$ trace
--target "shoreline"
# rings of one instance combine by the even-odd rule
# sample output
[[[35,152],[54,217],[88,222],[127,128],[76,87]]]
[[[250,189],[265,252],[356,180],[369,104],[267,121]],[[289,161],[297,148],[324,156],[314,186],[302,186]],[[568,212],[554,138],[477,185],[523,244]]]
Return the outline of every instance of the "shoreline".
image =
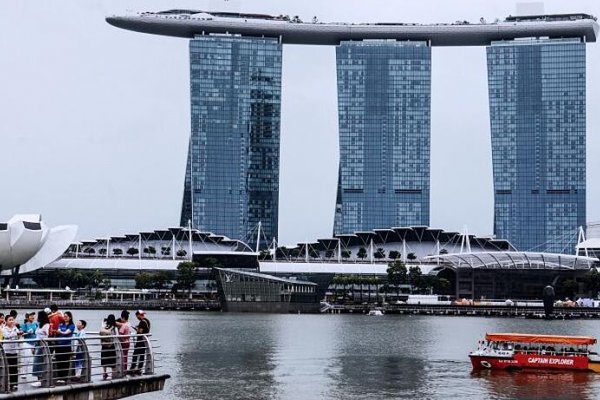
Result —
[[[454,316],[516,318],[536,319],[600,319],[600,308],[578,307],[555,307],[553,313],[547,318],[542,307],[492,306],[438,305],[403,305],[389,304],[380,307],[375,304],[347,305],[331,304],[325,310],[309,314],[348,314],[365,315],[374,309],[380,310],[385,314],[397,315]],[[158,311],[194,311],[223,312],[219,301],[159,300],[129,301],[68,300],[58,300],[50,302],[46,300],[36,300],[28,301],[24,300],[12,301],[0,300],[0,309],[43,309],[52,303],[57,305],[62,309],[74,309],[106,310],[127,309],[131,310],[140,309]],[[260,312],[243,312],[248,313],[265,314]]]
[[[51,304],[55,304],[62,309],[91,309],[104,310],[125,309],[132,310],[141,309],[145,310],[198,311],[221,311],[221,304],[217,301],[191,301],[155,300],[133,301],[113,301],[91,300],[33,300],[29,301],[25,300],[19,300],[11,301],[2,300],[0,303],[0,309],[43,309]]]

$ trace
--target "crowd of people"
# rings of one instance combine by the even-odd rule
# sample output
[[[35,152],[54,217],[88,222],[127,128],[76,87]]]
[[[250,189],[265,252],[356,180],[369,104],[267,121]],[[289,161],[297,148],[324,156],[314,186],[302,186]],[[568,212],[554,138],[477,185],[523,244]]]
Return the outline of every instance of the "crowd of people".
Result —
[[[12,310],[6,315],[0,312],[0,339],[7,361],[10,390],[16,390],[20,379],[28,382],[33,377],[38,379],[31,384],[37,387],[41,386],[46,373],[46,361],[50,356],[54,373],[53,379],[55,384],[80,381],[84,370],[85,356],[84,339],[87,335],[88,322],[84,320],[76,320],[70,311],[61,312],[57,305],[53,305],[39,312],[27,312],[20,324],[17,310]],[[134,327],[129,322],[130,313],[124,309],[117,319],[114,314],[110,314],[104,319],[98,332],[100,345],[100,363],[103,379],[111,379],[117,377],[116,373],[119,369],[122,374],[141,375],[144,366],[146,353],[146,341],[143,335],[150,334],[150,322],[143,310],[136,310],[135,315],[138,324]],[[129,365],[129,352],[133,340],[133,354]],[[116,365],[120,359],[120,368]],[[93,358],[88,353],[89,361]],[[121,352],[119,358],[117,351]],[[136,337],[131,336],[135,333]]]

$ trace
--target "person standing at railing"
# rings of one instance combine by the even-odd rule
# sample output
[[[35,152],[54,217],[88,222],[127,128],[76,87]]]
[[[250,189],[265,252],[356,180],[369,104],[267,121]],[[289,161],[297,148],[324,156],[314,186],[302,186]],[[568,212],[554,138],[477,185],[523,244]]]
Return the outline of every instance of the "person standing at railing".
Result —
[[[17,389],[18,381],[18,355],[19,345],[18,340],[22,333],[15,325],[15,321],[13,316],[9,315],[6,319],[6,325],[2,328],[3,332],[3,347],[8,366],[9,380],[10,390],[12,391]]]
[[[75,326],[73,323],[73,317],[72,312],[68,311],[64,313],[63,320],[60,324],[56,333],[56,337],[58,338],[55,343],[56,370],[57,382],[59,384],[64,384],[69,375],[70,365],[70,360],[72,353],[72,340],[70,339],[75,331]]]
[[[0,313],[0,340],[3,340],[3,328],[4,328],[6,324],[5,321],[5,317],[3,313]]]
[[[101,338],[101,365],[103,368],[103,380],[109,379],[108,378],[107,368],[111,368],[111,380],[114,375],[116,366],[116,351],[114,342],[112,337],[105,338]],[[118,334],[118,331],[116,325],[116,319],[114,314],[110,314],[104,321],[103,325],[99,332],[100,336],[114,336]]]
[[[124,374],[127,371],[128,361],[128,354],[130,346],[130,342],[131,328],[129,321],[130,312],[124,309],[121,313],[121,318],[116,321],[116,325],[118,329],[119,341],[121,346],[122,354],[122,370]]]
[[[41,381],[43,377],[44,369],[44,353],[43,348],[42,341],[47,339],[49,336],[50,325],[48,315],[45,311],[39,311],[37,317],[38,327],[36,330],[36,337],[34,361],[33,366],[33,375],[37,377],[39,381],[32,383],[32,386],[38,387],[42,385]]]
[[[81,379],[81,373],[83,368],[84,354],[83,346],[81,342],[82,341],[78,341],[76,348],[75,355],[75,374],[74,379],[77,380]],[[87,322],[84,320],[79,320],[76,325],[77,329],[74,336],[81,339],[85,338],[86,334],[86,330]]]
[[[137,327],[135,329],[138,336],[137,337],[135,342],[131,368],[130,370],[130,374],[135,375],[141,375],[145,360],[145,355],[147,346],[146,341],[143,335],[149,334],[150,330],[150,321],[146,317],[144,310],[137,310],[135,314],[139,322]]]
[[[50,324],[50,336],[52,337],[56,336],[56,334],[58,330],[60,325],[63,321],[63,316],[62,312],[60,312],[57,305],[53,303],[50,307],[50,312],[48,315],[49,320]]]
[[[35,320],[35,312],[25,313],[25,319],[21,329],[23,332],[23,338],[26,340],[22,343],[21,360],[21,368],[22,378],[26,379],[28,374],[32,373],[33,359],[35,346],[36,332],[38,324]]]

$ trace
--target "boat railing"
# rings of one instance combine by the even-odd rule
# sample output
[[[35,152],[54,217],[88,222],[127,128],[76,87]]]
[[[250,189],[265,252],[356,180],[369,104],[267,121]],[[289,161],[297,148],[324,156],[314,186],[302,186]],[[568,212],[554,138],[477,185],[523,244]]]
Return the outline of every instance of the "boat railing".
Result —
[[[81,337],[52,337],[44,339],[32,339],[4,340],[0,342],[0,393],[7,393],[15,391],[23,392],[68,384],[70,385],[85,384],[95,381],[124,378],[128,375],[154,375],[158,362],[156,349],[160,347],[150,334],[118,335],[101,335],[97,333],[89,333]]]

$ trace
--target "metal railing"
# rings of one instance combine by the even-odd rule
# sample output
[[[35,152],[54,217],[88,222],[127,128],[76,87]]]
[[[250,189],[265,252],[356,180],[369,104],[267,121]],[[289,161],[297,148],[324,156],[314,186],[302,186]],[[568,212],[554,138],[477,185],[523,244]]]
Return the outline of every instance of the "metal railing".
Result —
[[[94,332],[81,337],[56,337],[39,340],[35,339],[6,340],[0,341],[0,393],[34,390],[38,388],[48,388],[68,384],[72,385],[89,383],[94,381],[123,378],[129,375],[153,375],[158,361],[156,356],[160,354],[154,350],[161,347],[152,343],[157,341],[151,338],[151,334],[139,335],[100,335]]]

